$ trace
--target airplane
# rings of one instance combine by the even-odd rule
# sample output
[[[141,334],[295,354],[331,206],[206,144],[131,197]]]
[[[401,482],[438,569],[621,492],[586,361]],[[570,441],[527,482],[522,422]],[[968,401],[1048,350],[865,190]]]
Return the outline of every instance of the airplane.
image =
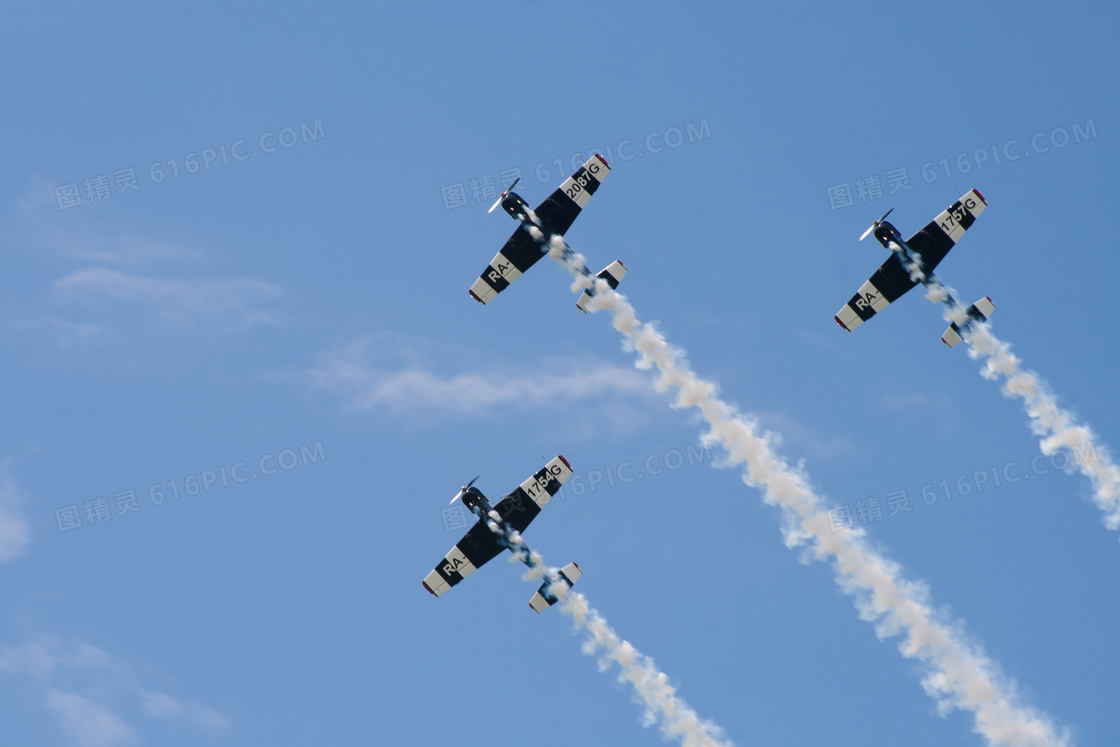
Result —
[[[925,274],[931,273],[972,225],[986,207],[986,202],[978,190],[972,189],[918,232],[904,242],[895,227],[887,219],[893,208],[872,224],[860,238],[860,242],[871,234],[886,248],[891,251],[891,255],[849,301],[840,310],[834,318],[841,327],[850,332],[918,284],[906,266],[916,261]],[[941,339],[952,348],[962,340],[961,333],[974,323],[985,321],[995,308],[991,298],[985,297],[968,308],[968,318],[959,324],[952,323]]]
[[[505,549],[515,550],[509,538],[513,532],[522,533],[572,474],[571,466],[563,456],[557,456],[492,507],[482,491],[472,486],[477,477],[461,488],[450,503],[461,500],[479,519],[421,584],[434,596],[439,597]],[[554,581],[547,579],[530,600],[530,607],[539,613],[554,604],[559,598],[548,589]],[[583,573],[574,561],[560,570],[557,580],[571,588]],[[522,541],[519,549],[529,550]],[[521,560],[530,566],[527,558]]]
[[[595,154],[533,211],[513,189],[521,178],[516,179],[498,198],[487,213],[491,212],[500,205],[512,217],[520,223],[518,228],[471,287],[468,293],[478,302],[486,304],[530,268],[549,251],[553,236],[563,237],[611,169],[601,155]],[[614,290],[626,274],[626,267],[619,261],[615,261],[597,275]],[[587,303],[594,294],[593,288],[584,291],[577,303],[581,311],[588,312]],[[564,245],[565,256],[572,252]],[[584,268],[583,273],[590,278],[590,273]]]

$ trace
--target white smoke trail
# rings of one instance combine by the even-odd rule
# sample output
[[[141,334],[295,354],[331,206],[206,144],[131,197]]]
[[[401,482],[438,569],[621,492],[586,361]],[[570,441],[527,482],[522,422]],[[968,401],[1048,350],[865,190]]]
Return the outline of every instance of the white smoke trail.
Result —
[[[895,635],[903,637],[898,647],[905,657],[922,661],[927,670],[921,684],[944,714],[954,707],[974,713],[973,729],[992,745],[1038,746],[1070,744],[1068,734],[1059,734],[1048,717],[1020,703],[1014,682],[1008,679],[978,645],[967,640],[958,624],[932,608],[926,584],[903,578],[900,566],[871,548],[862,529],[832,532],[822,500],[813,492],[806,473],[789,465],[773,450],[769,434],[757,435],[758,423],[719,398],[717,386],[694,375],[681,351],[671,346],[652,325],[640,323],[631,304],[601,280],[588,277],[584,259],[567,248],[559,237],[552,237],[549,253],[574,274],[573,291],[580,292],[594,283],[595,295],[589,308],[610,310],[614,327],[626,337],[627,347],[638,354],[637,367],[659,369],[658,387],[679,389],[675,407],[697,407],[711,428],[704,439],[718,442],[727,450],[730,464],[743,465],[743,482],[763,490],[765,503],[782,508],[786,546],[809,545],[805,555],[832,562],[838,585],[854,599],[861,618],[873,623],[880,638]]]
[[[665,738],[679,740],[684,747],[703,747],[733,744],[723,736],[721,729],[710,721],[702,720],[694,710],[678,696],[667,675],[658,670],[653,660],[635,649],[628,641],[622,640],[595,609],[591,607],[583,595],[576,592],[569,592],[561,603],[561,609],[587,636],[583,648],[584,652],[591,655],[601,652],[599,663],[601,671],[605,671],[613,661],[621,670],[620,678],[630,683],[638,700],[645,706],[644,723],[647,727],[657,722]]]
[[[558,570],[545,565],[540,555],[527,547],[518,532],[504,523],[497,511],[490,511],[486,524],[513,553],[512,561],[524,562],[529,568],[525,578],[536,581],[548,579],[547,592],[559,599],[559,607],[586,636],[582,650],[591,656],[601,652],[599,659],[600,671],[606,671],[613,661],[621,670],[619,680],[631,684],[635,698],[644,708],[643,724],[647,727],[657,723],[665,738],[679,740],[684,747],[731,747],[733,743],[727,740],[718,726],[702,719],[677,693],[666,674],[658,670],[653,660],[635,649],[628,641],[622,640],[582,594],[575,592],[560,579]]]
[[[1011,352],[1009,344],[997,338],[986,324],[967,323],[967,310],[956,300],[956,294],[933,273],[924,273],[920,256],[892,242],[892,249],[899,253],[913,279],[926,287],[928,300],[943,304],[943,315],[946,320],[958,324],[962,330],[962,339],[969,344],[970,357],[985,362],[981,372],[986,379],[997,381],[1003,379],[1001,390],[1006,397],[1020,397],[1034,433],[1040,437],[1041,452],[1049,456],[1064,447],[1074,455],[1071,460],[1093,484],[1093,500],[1104,515],[1103,522],[1108,529],[1120,530],[1120,471],[1107,449],[1088,426],[1078,422],[1073,414],[1059,406],[1049,386],[1036,372],[1022,369],[1020,359]]]

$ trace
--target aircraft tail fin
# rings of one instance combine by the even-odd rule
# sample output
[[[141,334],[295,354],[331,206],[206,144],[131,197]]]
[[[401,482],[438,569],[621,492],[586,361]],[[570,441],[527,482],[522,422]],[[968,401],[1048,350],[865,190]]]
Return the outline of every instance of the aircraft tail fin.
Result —
[[[535,611],[539,613],[556,603],[559,598],[548,592],[549,581],[546,580],[530,600],[529,605]],[[582,572],[576,563],[572,562],[561,569],[558,574],[560,581],[566,584],[569,589],[581,577]]]
[[[605,280],[612,289],[616,289],[627,272],[627,268],[617,259],[597,274],[598,278]],[[581,295],[577,302],[577,307],[585,313],[588,313],[587,305],[594,294],[589,290],[585,290]]]
[[[963,325],[965,329],[975,321],[983,322],[989,318],[995,307],[990,298],[986,296],[969,307],[967,311],[969,319]],[[941,339],[950,348],[954,347],[962,341],[962,328],[953,322],[946,330]]]

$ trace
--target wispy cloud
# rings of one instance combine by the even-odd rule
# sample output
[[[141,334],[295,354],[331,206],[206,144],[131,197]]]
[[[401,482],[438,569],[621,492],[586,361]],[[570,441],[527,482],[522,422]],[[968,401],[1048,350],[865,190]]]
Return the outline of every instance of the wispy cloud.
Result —
[[[92,323],[73,322],[57,317],[44,317],[31,319],[14,320],[7,323],[4,328],[10,333],[39,341],[47,347],[61,351],[100,345],[110,341],[117,337],[116,333],[104,325]]]
[[[217,730],[227,728],[229,724],[228,717],[195,701],[185,701],[177,699],[165,693],[144,691],[140,693],[142,710],[150,717],[160,719],[179,719],[201,731]]]
[[[26,676],[43,685],[50,685],[60,674],[78,672],[95,673],[102,679],[107,678],[117,684],[132,680],[131,673],[127,667],[118,663],[104,650],[80,641],[72,641],[66,645],[57,635],[43,634],[20,646],[6,646],[0,649],[0,670],[9,674]]]
[[[875,395],[881,407],[892,413],[911,416],[927,425],[935,425],[945,432],[955,431],[960,425],[961,413],[959,406],[949,394],[938,390],[902,390],[891,384],[885,384],[875,389]]]
[[[21,244],[35,250],[86,261],[118,265],[138,265],[169,261],[203,260],[203,253],[199,249],[183,245],[181,241],[145,236],[123,225],[90,222],[82,211],[59,212],[53,189],[48,182],[40,180],[22,197],[16,201],[15,212],[19,219],[15,228],[16,238]]]
[[[806,330],[794,327],[793,331],[806,342],[813,345],[818,346],[831,351],[836,351],[840,348],[836,344],[820,336]]]
[[[72,737],[75,743],[85,747],[112,747],[140,742],[138,734],[118,716],[106,707],[78,694],[64,692],[50,688],[46,694],[46,706],[57,718],[63,730]]]
[[[485,365],[467,373],[441,373],[417,359],[414,349],[387,356],[383,339],[368,337],[350,343],[340,350],[318,355],[316,365],[300,375],[315,387],[339,396],[355,409],[366,410],[384,408],[394,412],[448,413],[467,416],[505,406],[522,409],[546,407],[553,404],[597,397],[616,398],[620,396],[645,397],[654,395],[654,389],[645,378],[632,369],[609,365],[589,357],[574,361],[567,359],[537,368]],[[414,359],[395,368],[390,360]]]
[[[142,719],[180,722],[200,732],[220,731],[229,728],[229,717],[195,701],[179,699],[165,693],[147,689],[128,665],[117,660],[104,650],[81,641],[64,641],[53,634],[40,634],[23,645],[0,647],[0,673],[28,681],[40,690],[47,710],[55,716],[61,729],[82,747],[113,747],[141,742],[139,732],[118,711],[125,710],[134,715],[133,722]]]
[[[96,304],[107,299],[143,309],[157,319],[177,327],[192,330],[203,328],[236,331],[259,326],[280,326],[286,315],[274,309],[262,308],[268,303],[282,295],[282,289],[271,283],[252,277],[219,280],[148,277],[123,272],[103,267],[96,267],[77,271],[55,281],[52,287],[57,298]]]
[[[30,526],[22,512],[23,497],[13,481],[6,464],[0,463],[0,562],[7,562],[22,556],[31,542]]]
[[[768,434],[772,442],[779,446],[785,442],[795,445],[808,457],[817,462],[825,463],[856,458],[863,459],[870,456],[870,450],[856,444],[853,438],[846,435],[831,435],[824,434],[789,415],[776,412],[765,412],[759,416],[768,429],[772,426],[776,430]]]
[[[284,324],[288,318],[275,307],[283,292],[279,286],[254,276],[223,277],[199,269],[208,262],[207,252],[178,238],[153,237],[127,226],[80,211],[59,212],[51,188],[41,182],[15,203],[13,220],[6,222],[5,239],[29,256],[53,255],[48,266],[58,266],[57,256],[70,259],[68,273],[54,280],[44,309],[30,312],[27,318],[6,323],[7,331],[34,337],[46,347],[71,351],[76,347],[101,344],[111,338],[123,322],[108,317],[110,313],[124,311],[129,318],[189,332],[233,332]],[[94,309],[107,318],[74,320],[74,303]],[[61,314],[59,304],[68,307]]]

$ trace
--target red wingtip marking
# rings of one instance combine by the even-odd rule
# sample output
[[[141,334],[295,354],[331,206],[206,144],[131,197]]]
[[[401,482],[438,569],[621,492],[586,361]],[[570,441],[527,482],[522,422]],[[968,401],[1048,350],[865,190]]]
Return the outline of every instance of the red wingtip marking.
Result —
[[[577,563],[573,561],[573,565],[578,569],[581,567]]]
[[[981,200],[986,206],[986,201],[983,196],[979,191],[979,190],[974,188],[974,190]]]
[[[834,319],[841,327],[850,332],[851,330],[847,328],[839,318],[838,316],[834,316]]]
[[[595,153],[596,157],[605,165],[609,168],[609,164],[606,161],[601,154]]]
[[[423,587],[427,590],[435,597],[435,593],[427,586],[426,581],[422,581],[422,583]]]
[[[474,290],[468,290],[469,295],[473,298],[480,303],[483,303],[481,299],[472,291]]]
[[[572,469],[570,464],[569,463],[563,455],[558,455],[558,456],[561,460],[568,468],[570,470]]]
[[[625,265],[620,261],[622,260],[615,260],[625,269],[627,269]]]

